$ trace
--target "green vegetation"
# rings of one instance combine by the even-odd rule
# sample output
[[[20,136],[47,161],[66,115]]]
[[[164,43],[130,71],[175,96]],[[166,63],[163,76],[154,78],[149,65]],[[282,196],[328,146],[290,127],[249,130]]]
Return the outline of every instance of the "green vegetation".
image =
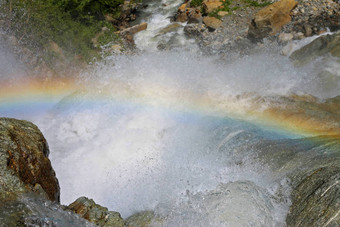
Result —
[[[264,1],[264,2],[259,3],[258,1],[252,0],[242,0],[250,6],[259,7],[263,7],[267,6],[271,4],[271,2]]]
[[[197,7],[202,5],[203,1],[204,0],[193,0],[190,2],[190,6],[193,7]]]
[[[120,14],[120,10],[119,5],[125,0],[4,0],[0,8],[0,20],[4,21],[7,28],[7,32],[15,36],[20,44],[26,47],[33,52],[40,54],[40,58],[48,64],[52,65],[58,58],[67,61],[71,61],[77,58],[90,62],[94,57],[98,57],[100,48],[98,46],[106,44],[112,41],[117,41],[119,37],[114,32],[116,30],[112,24],[105,21],[103,16],[107,13],[110,13],[118,18]],[[50,47],[52,42],[62,50],[62,54]],[[97,48],[93,43],[93,39],[101,33],[101,37],[97,37]],[[106,30],[102,31],[103,26]]]

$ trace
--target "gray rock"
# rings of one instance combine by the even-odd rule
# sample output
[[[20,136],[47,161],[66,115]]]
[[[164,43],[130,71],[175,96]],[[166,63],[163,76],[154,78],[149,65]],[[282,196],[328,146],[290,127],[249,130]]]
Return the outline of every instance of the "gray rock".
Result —
[[[340,165],[329,165],[327,166],[314,169],[305,174],[302,179],[297,177],[291,179],[295,182],[299,182],[298,186],[292,191],[292,201],[293,203],[291,207],[286,220],[287,222],[287,226],[340,226],[340,218],[339,214],[340,206]]]
[[[318,57],[327,55],[328,54],[332,55],[332,56],[340,58],[340,32],[338,32],[331,35],[325,35],[321,36],[302,48],[292,53],[290,57],[293,60],[296,65],[301,66],[310,62],[314,60]]]
[[[264,141],[256,145],[255,149],[260,151],[257,158],[265,165],[269,165],[272,171],[273,175],[279,178],[283,176],[288,176],[290,180],[290,184],[292,188],[291,198],[292,204],[286,219],[287,226],[339,226],[340,220],[338,216],[340,207],[340,187],[339,183],[340,177],[340,139],[336,137],[329,137],[321,136],[309,138],[293,140],[283,140],[279,142]],[[330,100],[329,102],[336,102],[336,100]]]

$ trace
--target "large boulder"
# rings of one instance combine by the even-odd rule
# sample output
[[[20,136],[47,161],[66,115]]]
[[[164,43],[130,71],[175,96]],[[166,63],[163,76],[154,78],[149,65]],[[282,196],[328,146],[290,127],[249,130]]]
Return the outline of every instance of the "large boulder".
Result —
[[[290,186],[292,190],[291,195],[291,205],[286,220],[287,226],[339,226],[340,222],[339,212],[340,208],[340,187],[339,183],[340,175],[340,137],[339,136],[323,136],[300,139],[276,141],[262,141],[253,146],[253,149],[258,151],[257,156],[260,163],[269,166],[273,176],[279,178],[288,177]]]
[[[308,63],[314,60],[318,57],[324,56],[328,54],[333,56],[336,57],[340,58],[340,32],[337,32],[337,33],[320,36],[310,43],[297,50],[290,55],[290,57],[294,62],[295,64],[300,66]]]
[[[39,129],[30,122],[7,118],[0,118],[0,190],[0,194],[15,192],[21,192],[36,191],[37,188],[41,188],[50,200],[59,202],[60,192],[59,184],[54,171],[48,158],[49,153],[49,149],[46,141]]]
[[[304,178],[298,180],[299,184],[294,189],[292,193],[292,205],[287,216],[287,226],[340,226],[340,220],[339,212],[340,208],[340,186],[339,182],[340,176],[340,165],[329,165],[327,166],[314,169],[305,174]]]
[[[84,226],[95,226],[70,211],[64,211],[62,206],[58,203],[60,194],[58,181],[54,171],[48,158],[49,152],[47,142],[38,128],[30,122],[7,118],[0,118],[0,226],[52,226],[61,227]]]
[[[282,27],[291,21],[290,13],[298,3],[294,0],[282,0],[272,4],[264,8],[257,13],[256,14],[249,27],[248,33],[248,37],[253,40],[258,40],[268,36],[269,35],[274,35],[282,29]]]

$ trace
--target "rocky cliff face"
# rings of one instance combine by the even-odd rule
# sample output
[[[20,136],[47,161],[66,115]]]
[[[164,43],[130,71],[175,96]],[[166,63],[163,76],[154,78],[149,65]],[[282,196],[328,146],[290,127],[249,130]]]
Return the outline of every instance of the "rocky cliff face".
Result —
[[[31,123],[26,121],[21,121],[13,119],[1,118],[0,121],[0,171],[2,178],[1,177],[0,187],[1,193],[37,191],[35,190],[41,189],[51,201],[59,202],[60,192],[58,181],[53,170],[49,158],[48,160],[49,149],[46,141],[39,129]]]
[[[59,204],[60,190],[57,178],[48,158],[49,153],[49,149],[46,141],[39,129],[35,125],[30,122],[6,118],[0,118],[0,226],[91,226],[91,224],[71,212],[65,212]]]

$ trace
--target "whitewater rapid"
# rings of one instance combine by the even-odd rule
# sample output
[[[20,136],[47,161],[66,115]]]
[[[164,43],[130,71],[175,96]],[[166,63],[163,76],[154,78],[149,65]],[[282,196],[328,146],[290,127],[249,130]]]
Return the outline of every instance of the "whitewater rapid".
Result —
[[[316,81],[310,81],[310,71],[303,69],[296,69],[288,59],[275,52],[265,52],[252,56],[245,56],[232,64],[213,57],[197,56],[189,52],[169,52],[145,53],[133,56],[112,56],[77,78],[83,90],[73,92],[56,103],[37,119],[32,119],[41,129],[49,142],[51,153],[50,157],[61,186],[61,203],[68,204],[80,196],[92,197],[96,202],[113,210],[119,211],[125,218],[139,211],[152,210],[160,214],[169,216],[166,226],[191,225],[208,226],[225,225],[229,226],[246,225],[276,225],[283,226],[290,203],[289,197],[290,191],[285,174],[273,174],[263,164],[252,161],[258,152],[252,148],[257,144],[268,140],[273,142],[285,139],[301,138],[303,135],[282,129],[273,129],[257,123],[246,111],[249,102],[248,97],[273,95],[282,96],[292,93],[308,94],[316,92],[311,85]],[[229,100],[239,96],[234,104]]]

